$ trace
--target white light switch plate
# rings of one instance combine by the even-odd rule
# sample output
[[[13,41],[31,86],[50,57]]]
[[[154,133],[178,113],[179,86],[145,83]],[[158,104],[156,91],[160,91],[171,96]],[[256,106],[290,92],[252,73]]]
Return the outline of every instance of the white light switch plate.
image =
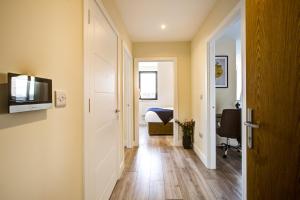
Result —
[[[58,107],[65,107],[66,105],[66,93],[63,91],[55,91],[55,106]]]

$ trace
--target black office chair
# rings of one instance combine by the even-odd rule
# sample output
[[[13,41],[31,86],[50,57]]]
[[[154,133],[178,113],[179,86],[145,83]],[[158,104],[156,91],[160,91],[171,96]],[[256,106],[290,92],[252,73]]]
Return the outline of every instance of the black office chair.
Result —
[[[228,142],[220,144],[223,146],[224,152],[223,158],[226,158],[227,156],[228,149],[231,148],[237,149],[239,152],[241,148],[241,109],[223,109],[221,120],[219,128],[218,126],[216,131],[219,136],[228,138],[227,139],[227,141]],[[235,139],[237,139],[238,143],[238,145],[236,146],[232,146],[228,143],[230,138]]]

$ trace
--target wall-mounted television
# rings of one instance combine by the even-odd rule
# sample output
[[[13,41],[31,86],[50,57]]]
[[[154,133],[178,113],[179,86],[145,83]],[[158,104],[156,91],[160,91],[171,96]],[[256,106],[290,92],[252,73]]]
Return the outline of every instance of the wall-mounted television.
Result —
[[[8,113],[14,113],[30,111],[48,109],[52,107],[52,80],[43,78],[26,75],[12,73],[8,73]]]

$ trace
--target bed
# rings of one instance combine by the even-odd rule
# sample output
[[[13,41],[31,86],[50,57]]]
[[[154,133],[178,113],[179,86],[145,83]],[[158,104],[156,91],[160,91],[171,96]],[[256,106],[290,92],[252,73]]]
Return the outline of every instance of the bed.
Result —
[[[173,135],[173,125],[174,121],[173,116],[173,108],[167,107],[169,108],[149,108],[146,113],[145,116],[145,121],[147,122],[148,130],[149,135]]]

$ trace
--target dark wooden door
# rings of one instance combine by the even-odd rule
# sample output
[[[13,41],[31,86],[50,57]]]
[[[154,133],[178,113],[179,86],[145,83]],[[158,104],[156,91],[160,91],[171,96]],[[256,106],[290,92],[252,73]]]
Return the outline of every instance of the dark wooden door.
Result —
[[[253,148],[247,150],[247,194],[248,200],[300,199],[300,0],[246,0],[246,32],[247,94],[247,107],[253,109],[253,122],[261,124],[258,129],[253,129]]]

